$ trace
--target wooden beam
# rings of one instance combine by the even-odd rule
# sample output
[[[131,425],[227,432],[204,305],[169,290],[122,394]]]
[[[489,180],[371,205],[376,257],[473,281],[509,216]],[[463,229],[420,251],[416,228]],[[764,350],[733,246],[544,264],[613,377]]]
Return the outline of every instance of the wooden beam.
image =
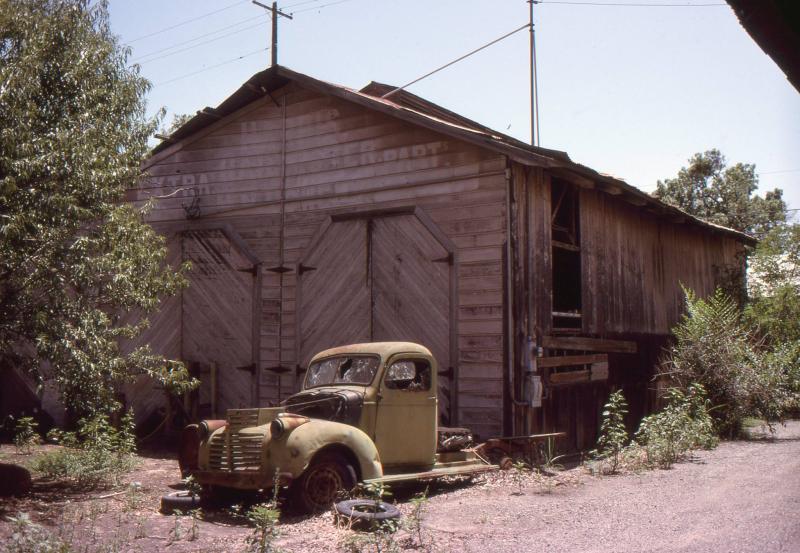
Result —
[[[555,248],[567,250],[577,252],[581,252],[581,247],[571,244],[555,240],[551,240],[551,245]]]
[[[540,368],[547,368],[580,365],[607,362],[608,358],[607,354],[592,354],[588,355],[579,355],[559,356],[541,357],[537,358],[537,366]]]
[[[643,207],[649,203],[647,199],[634,195],[626,195],[623,199],[628,203],[638,207]]]
[[[594,189],[595,185],[594,181],[588,178],[565,169],[557,168],[552,168],[550,171],[552,175],[565,180],[585,189]]]
[[[621,195],[623,191],[621,187],[614,185],[606,183],[601,183],[601,190],[611,195]]]
[[[553,386],[573,384],[575,383],[590,382],[591,376],[589,370],[582,370],[578,371],[572,371],[560,373],[554,373],[549,376],[548,383]]]
[[[574,350],[604,352],[613,353],[637,353],[637,343],[633,341],[613,340],[584,337],[558,336],[544,336],[542,342],[543,348],[553,349]]]

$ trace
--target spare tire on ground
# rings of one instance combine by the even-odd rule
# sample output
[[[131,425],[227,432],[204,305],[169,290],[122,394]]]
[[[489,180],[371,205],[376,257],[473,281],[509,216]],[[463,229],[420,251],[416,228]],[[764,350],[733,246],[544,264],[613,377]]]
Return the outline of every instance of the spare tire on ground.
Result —
[[[0,463],[0,497],[17,496],[25,495],[29,493],[32,487],[32,480],[30,471],[24,467],[18,465],[6,463]]]
[[[355,499],[342,501],[335,504],[336,513],[339,517],[350,520],[353,527],[362,527],[389,520],[399,518],[401,514],[398,508],[394,505],[385,502],[366,499]]]
[[[186,513],[194,509],[200,508],[201,500],[200,496],[187,491],[178,491],[162,496],[161,500],[160,513],[167,515],[174,514],[177,510]]]

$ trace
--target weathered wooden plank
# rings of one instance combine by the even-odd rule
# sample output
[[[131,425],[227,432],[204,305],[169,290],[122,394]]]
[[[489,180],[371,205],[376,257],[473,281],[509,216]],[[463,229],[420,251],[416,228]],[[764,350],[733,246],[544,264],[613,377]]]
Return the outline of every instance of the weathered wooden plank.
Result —
[[[544,336],[542,340],[542,346],[549,349],[576,350],[615,353],[637,353],[637,345],[635,341],[600,339],[596,338],[565,336]]]
[[[548,368],[569,366],[582,365],[594,363],[607,362],[608,358],[607,354],[593,354],[589,355],[552,356],[536,358],[538,368]]]
[[[590,381],[590,370],[580,370],[578,371],[570,371],[550,374],[548,378],[549,383],[554,386],[581,383]],[[567,410],[567,417],[572,418],[578,410],[571,408]]]

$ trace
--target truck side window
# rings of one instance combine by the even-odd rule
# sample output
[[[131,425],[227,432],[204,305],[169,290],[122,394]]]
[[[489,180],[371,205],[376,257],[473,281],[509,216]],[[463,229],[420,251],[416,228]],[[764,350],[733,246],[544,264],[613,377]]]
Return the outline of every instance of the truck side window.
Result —
[[[385,385],[389,389],[395,389],[407,391],[426,391],[430,389],[431,383],[431,367],[427,361],[420,359],[413,360],[403,360],[397,361],[391,364],[386,373],[384,380]]]

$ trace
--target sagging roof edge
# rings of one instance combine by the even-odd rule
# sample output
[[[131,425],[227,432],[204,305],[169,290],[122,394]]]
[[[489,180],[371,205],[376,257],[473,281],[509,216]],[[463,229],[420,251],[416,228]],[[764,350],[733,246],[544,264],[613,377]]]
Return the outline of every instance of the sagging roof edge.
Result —
[[[597,183],[600,190],[619,195],[635,206],[652,208],[657,216],[679,218],[715,232],[727,234],[748,245],[755,245],[758,241],[748,234],[703,220],[664,202],[615,177],[603,174],[571,160],[565,152],[532,146],[502,133],[497,132],[419,97],[410,95],[450,116],[448,121],[409,107],[359,91],[310,77],[281,66],[274,66],[253,75],[237,90],[215,108],[204,108],[151,151],[151,156],[142,163],[144,170],[181,148],[182,141],[232,113],[293,81],[306,88],[342,99],[434,131],[498,152],[523,165],[549,169],[567,180],[589,180]]]

